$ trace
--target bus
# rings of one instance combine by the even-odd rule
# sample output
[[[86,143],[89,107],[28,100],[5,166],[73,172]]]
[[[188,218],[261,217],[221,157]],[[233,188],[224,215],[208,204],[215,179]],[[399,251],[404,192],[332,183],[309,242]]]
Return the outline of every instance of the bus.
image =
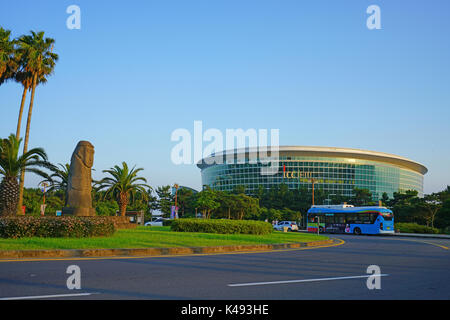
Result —
[[[344,233],[360,235],[361,234],[390,234],[394,233],[394,216],[392,211],[384,207],[378,206],[356,207],[352,205],[343,204],[345,205],[332,205],[312,206],[307,213],[307,230],[310,232],[317,232],[319,227],[319,232],[332,233]]]

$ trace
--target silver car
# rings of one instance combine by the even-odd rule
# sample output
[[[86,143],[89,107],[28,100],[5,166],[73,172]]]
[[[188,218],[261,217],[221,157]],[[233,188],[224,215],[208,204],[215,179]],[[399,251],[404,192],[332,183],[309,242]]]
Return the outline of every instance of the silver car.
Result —
[[[289,221],[281,221],[279,222],[273,226],[275,230],[282,231],[283,231],[285,227],[289,228],[286,230],[291,231],[297,231],[299,230],[298,226],[295,222]]]
[[[156,219],[145,223],[144,226],[163,226],[163,221],[166,219],[162,218],[156,218]]]

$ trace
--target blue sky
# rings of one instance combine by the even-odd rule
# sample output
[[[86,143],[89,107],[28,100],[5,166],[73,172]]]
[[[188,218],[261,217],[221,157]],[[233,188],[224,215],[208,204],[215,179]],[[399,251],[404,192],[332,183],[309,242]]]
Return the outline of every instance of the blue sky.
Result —
[[[61,57],[47,85],[37,88],[31,127],[30,146],[43,146],[54,164],[68,162],[78,140],[90,140],[95,147],[94,177],[100,178],[101,171],[123,161],[145,168],[144,174],[152,186],[177,183],[201,189],[200,170],[193,165],[173,165],[169,154],[176,143],[169,139],[176,128],[185,128],[192,132],[195,120],[202,120],[204,129],[280,129],[280,144],[347,147],[393,153],[423,163],[430,171],[425,177],[425,193],[439,191],[450,183],[450,44],[447,37],[450,33],[449,1],[386,1],[212,0],[170,1],[1,1],[0,26],[12,30],[14,38],[34,30],[43,30],[57,41],[54,50]],[[0,138],[15,131],[22,88],[14,82],[0,87]],[[66,8],[73,3],[81,7],[81,30],[68,30]],[[381,8],[381,30],[368,30],[366,8],[374,3]],[[30,175],[26,181],[26,186],[36,186],[39,179]]]

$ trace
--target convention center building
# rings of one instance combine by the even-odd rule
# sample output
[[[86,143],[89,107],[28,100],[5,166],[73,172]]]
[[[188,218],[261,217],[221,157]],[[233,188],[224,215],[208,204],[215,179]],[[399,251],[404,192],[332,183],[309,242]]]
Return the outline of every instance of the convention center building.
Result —
[[[291,189],[307,188],[311,190],[314,182],[314,188],[321,189],[330,195],[336,195],[351,196],[354,188],[367,189],[372,193],[373,200],[380,200],[384,191],[391,199],[394,192],[410,190],[417,190],[419,195],[423,197],[423,184],[424,176],[428,170],[424,165],[400,156],[379,152],[347,148],[294,146],[280,146],[276,153],[265,152],[262,157],[260,152],[253,149],[237,149],[214,154],[198,162],[197,166],[201,169],[202,185],[207,185],[217,190],[231,191],[237,186],[244,186],[249,194],[255,193],[262,185],[266,190],[284,183]],[[268,166],[272,170],[267,170]]]

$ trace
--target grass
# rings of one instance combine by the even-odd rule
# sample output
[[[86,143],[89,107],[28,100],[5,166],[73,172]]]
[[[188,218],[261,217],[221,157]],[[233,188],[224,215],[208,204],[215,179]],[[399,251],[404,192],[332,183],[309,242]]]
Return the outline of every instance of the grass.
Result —
[[[0,239],[0,250],[20,250],[73,249],[119,248],[138,248],[161,247],[179,247],[202,246],[243,245],[262,244],[271,244],[315,241],[329,239],[325,236],[318,236],[314,234],[274,232],[267,235],[227,234],[195,233],[193,232],[176,232],[170,231],[170,227],[137,227],[136,229],[118,230],[113,236],[109,237],[75,238],[38,238],[38,237],[14,239]]]

